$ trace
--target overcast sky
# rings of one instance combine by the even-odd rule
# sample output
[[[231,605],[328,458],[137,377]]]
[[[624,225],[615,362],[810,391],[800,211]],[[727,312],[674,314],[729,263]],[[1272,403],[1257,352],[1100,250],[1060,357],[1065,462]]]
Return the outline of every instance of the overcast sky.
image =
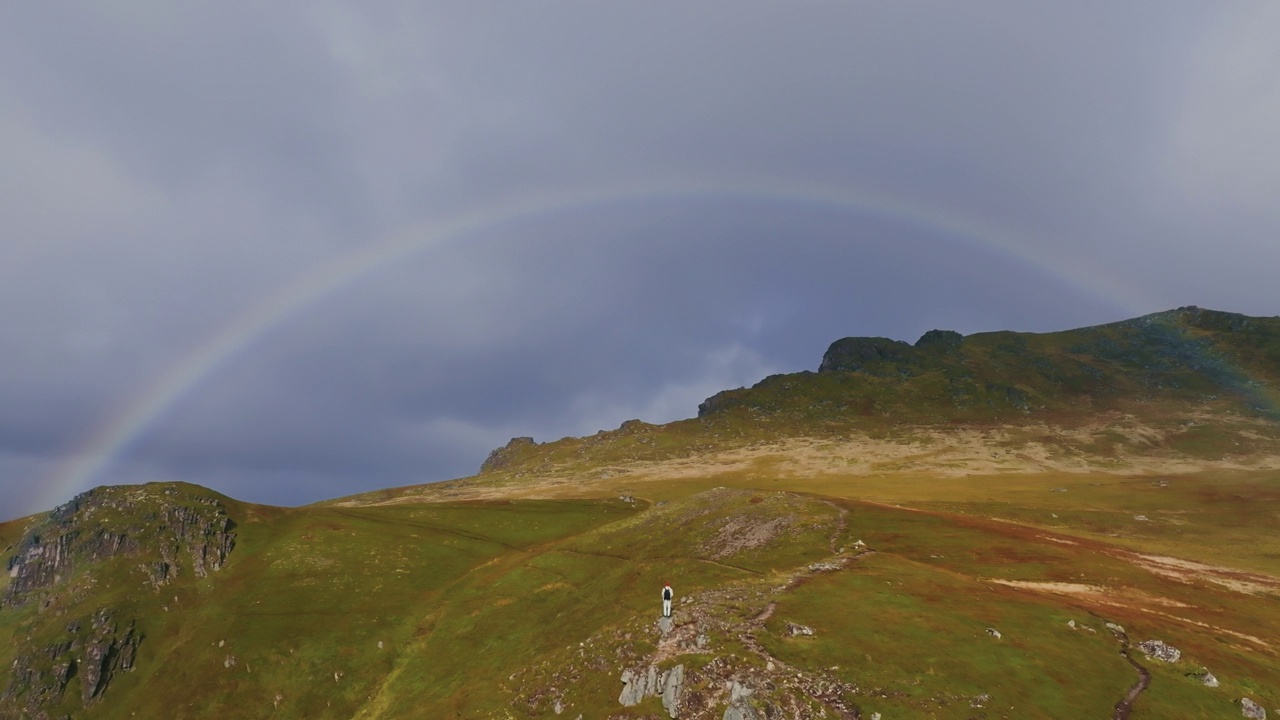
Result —
[[[1280,6],[1273,2],[754,2],[537,2],[133,2],[0,4],[0,520],[47,508],[94,484],[185,479],[252,501],[295,504],[381,487],[470,475],[491,449],[517,434],[547,440],[614,427],[633,416],[656,423],[694,415],[703,397],[780,372],[815,369],[827,344],[844,335],[880,335],[912,341],[926,330],[1060,330],[1191,304],[1259,315],[1280,315]]]

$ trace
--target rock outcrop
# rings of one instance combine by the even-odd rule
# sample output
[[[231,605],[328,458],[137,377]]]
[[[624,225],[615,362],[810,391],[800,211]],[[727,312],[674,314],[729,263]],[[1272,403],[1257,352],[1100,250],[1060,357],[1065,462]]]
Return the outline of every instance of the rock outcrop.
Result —
[[[762,720],[761,716],[750,703],[749,699],[752,694],[752,690],[735,679],[730,683],[729,692],[729,704],[722,716],[722,720]]]
[[[1147,657],[1153,659],[1168,663],[1176,663],[1182,655],[1180,650],[1160,640],[1148,640],[1137,644],[1137,646]]]
[[[137,648],[143,639],[133,620],[120,621],[113,610],[103,608],[89,617],[69,622],[63,635],[50,644],[34,648],[20,648],[12,665],[9,682],[0,698],[0,717],[46,717],[44,707],[61,701],[74,679],[78,679],[81,703],[87,707],[102,697],[118,673],[134,670]]]
[[[648,697],[660,696],[664,708],[672,719],[677,718],[679,714],[680,704],[684,683],[684,665],[680,664],[664,672],[660,671],[655,665],[650,665],[646,668],[625,670],[621,677],[624,687],[619,697],[619,703],[627,707],[635,706]]]
[[[102,487],[81,494],[29,527],[5,566],[11,580],[0,600],[0,607],[20,606],[42,592],[68,580],[75,574],[116,556],[140,557],[148,582],[157,587],[171,581],[186,568],[197,578],[221,568],[235,545],[235,523],[228,515],[225,505],[217,498],[185,489],[192,486],[162,485]]]
[[[521,455],[522,451],[532,448],[537,445],[532,437],[514,437],[505,446],[492,450],[479,469],[481,473],[496,471],[506,469]]]
[[[1251,720],[1266,720],[1267,716],[1266,710],[1249,698],[1245,697],[1239,701],[1242,716]]]

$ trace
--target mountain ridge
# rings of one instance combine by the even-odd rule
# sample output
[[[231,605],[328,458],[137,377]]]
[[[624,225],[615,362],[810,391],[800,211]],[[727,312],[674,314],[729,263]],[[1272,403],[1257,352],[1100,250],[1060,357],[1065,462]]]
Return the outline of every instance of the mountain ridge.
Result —
[[[493,451],[479,472],[533,472],[577,459],[594,462],[689,455],[768,437],[829,436],[855,431],[878,436],[901,434],[911,428],[968,427],[1039,424],[1073,429],[1111,415],[1157,425],[1159,432],[1189,419],[1217,418],[1246,433],[1243,445],[1265,444],[1269,451],[1280,452],[1280,436],[1270,430],[1280,416],[1280,317],[1255,317],[1189,306],[1106,324],[1046,333],[995,331],[963,336],[953,331],[931,330],[913,344],[886,338],[849,337],[832,342],[817,370],[770,375],[749,388],[723,390],[700,403],[697,417],[657,426],[631,419],[614,431],[541,443],[525,436]],[[1240,437],[1181,442],[1196,458],[1220,452]],[[1130,443],[1124,430],[1117,442],[1140,449],[1142,443]]]

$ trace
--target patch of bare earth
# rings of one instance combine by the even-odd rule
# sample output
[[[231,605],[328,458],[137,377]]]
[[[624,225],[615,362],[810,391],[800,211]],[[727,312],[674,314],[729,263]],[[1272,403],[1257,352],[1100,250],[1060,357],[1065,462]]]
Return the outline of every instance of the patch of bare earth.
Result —
[[[1124,559],[1154,574],[1185,583],[1206,582],[1221,586],[1233,591],[1254,595],[1280,595],[1280,578],[1229,568],[1164,556],[1133,553],[1124,553]]]
[[[1134,475],[1173,475],[1211,470],[1254,470],[1280,467],[1280,453],[1212,459],[1188,457],[1162,445],[1173,431],[1140,423],[1131,416],[1111,416],[1090,425],[1069,428],[1045,424],[993,427],[919,428],[899,437],[874,437],[856,432],[842,438],[789,438],[679,458],[611,463],[607,468],[569,467],[509,474],[500,473],[410,489],[395,498],[353,499],[343,505],[366,505],[580,495],[596,482],[639,484],[651,481],[714,478],[721,475],[763,471],[777,478],[928,473],[941,478],[1008,473],[1116,473]],[[1128,444],[1112,444],[1113,454],[1089,452],[1117,435],[1124,437]],[[1246,423],[1231,429],[1243,435],[1250,433]]]
[[[716,536],[703,545],[700,551],[717,560],[732,556],[740,552],[765,546],[775,539],[793,523],[795,519],[788,516],[778,517],[762,523],[755,521],[753,517],[739,516],[733,518],[720,529]]]

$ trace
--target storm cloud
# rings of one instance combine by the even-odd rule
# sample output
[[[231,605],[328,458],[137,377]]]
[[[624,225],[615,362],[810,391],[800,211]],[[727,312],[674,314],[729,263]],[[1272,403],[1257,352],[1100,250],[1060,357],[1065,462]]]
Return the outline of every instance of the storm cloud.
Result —
[[[377,3],[7,4],[0,12],[0,520],[47,508],[94,484],[183,478],[253,501],[295,504],[381,487],[469,475],[492,448],[519,434],[546,440],[608,428],[634,417],[657,423],[693,415],[704,396],[776,373],[815,368],[828,342],[852,334],[914,339],[928,329],[1052,331],[1190,304],[1261,315],[1280,313],[1280,137],[1280,12],[1274,4],[913,2]]]

